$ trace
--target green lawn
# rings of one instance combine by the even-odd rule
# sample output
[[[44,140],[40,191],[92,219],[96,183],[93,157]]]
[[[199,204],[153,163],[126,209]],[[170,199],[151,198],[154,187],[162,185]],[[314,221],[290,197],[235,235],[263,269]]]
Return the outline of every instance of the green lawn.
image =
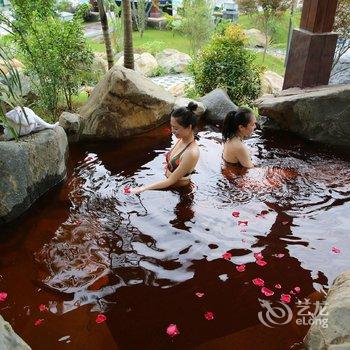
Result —
[[[272,36],[272,46],[277,48],[281,48],[285,49],[287,45],[288,32],[289,24],[290,14],[288,11],[282,15],[280,19],[276,24]],[[240,24],[244,29],[248,29],[255,28],[260,29],[258,23],[257,15],[247,16],[249,15],[241,15],[238,20],[238,24]],[[301,12],[297,11],[293,17],[293,28],[299,27],[300,20],[301,16]]]
[[[263,66],[265,66],[266,70],[274,71],[280,75],[284,76],[285,73],[284,60],[281,59],[271,55],[266,55],[264,63],[263,60],[263,53],[258,51],[257,56],[257,62]]]
[[[133,43],[135,50],[140,49],[147,51],[151,53],[156,51],[160,51],[166,48],[173,48],[185,53],[190,53],[190,45],[188,39],[182,35],[176,33],[173,37],[172,31],[151,29],[147,29],[144,33],[141,39],[139,32],[133,32]],[[97,42],[97,41],[88,38],[88,42],[93,51],[98,52],[104,52],[105,48],[102,41]]]

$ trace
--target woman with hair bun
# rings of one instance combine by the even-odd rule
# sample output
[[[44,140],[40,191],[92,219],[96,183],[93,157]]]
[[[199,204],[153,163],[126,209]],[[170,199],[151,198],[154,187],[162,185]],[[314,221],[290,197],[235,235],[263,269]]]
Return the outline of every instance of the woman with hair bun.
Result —
[[[246,168],[251,168],[255,166],[252,164],[250,153],[247,147],[243,142],[243,140],[251,136],[256,127],[256,119],[252,111],[248,108],[240,108],[235,112],[233,111],[229,112],[225,118],[222,131],[224,146],[222,157],[226,164],[240,165]]]
[[[199,148],[195,140],[194,130],[197,124],[197,118],[194,112],[197,108],[197,104],[190,102],[187,107],[181,107],[174,110],[171,115],[171,128],[172,132],[178,140],[174,147],[166,154],[166,163],[167,163],[165,175],[167,179],[147,185],[130,189],[130,193],[137,194],[147,190],[157,190],[167,188],[172,186],[176,187],[185,186],[190,183],[190,175],[194,170],[199,158]]]

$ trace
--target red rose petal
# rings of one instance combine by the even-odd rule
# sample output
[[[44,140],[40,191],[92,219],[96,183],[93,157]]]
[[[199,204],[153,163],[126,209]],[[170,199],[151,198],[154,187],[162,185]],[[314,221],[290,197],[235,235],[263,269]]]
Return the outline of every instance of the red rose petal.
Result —
[[[239,219],[238,223],[239,227],[241,225],[248,226],[248,221],[247,220],[241,221]]]
[[[232,258],[232,254],[228,252],[227,252],[223,254],[222,257],[223,258],[226,260],[230,260]]]
[[[39,307],[40,312],[44,312],[48,311],[48,307],[47,309],[46,305],[42,304],[40,304]]]
[[[107,317],[106,316],[102,314],[98,314],[95,321],[99,324],[100,323],[104,323],[102,322],[106,321]]]
[[[195,294],[198,298],[202,298],[205,294],[201,292],[196,292]]]
[[[260,266],[264,266],[267,265],[267,262],[261,259],[257,260],[256,259],[256,264]]]
[[[299,293],[301,290],[301,288],[297,286],[294,288],[295,292]]]
[[[35,326],[38,326],[42,324],[44,320],[45,319],[37,319],[34,323]]]
[[[246,265],[238,265],[240,266],[236,266],[236,270],[239,272],[241,272],[245,271],[246,267]]]
[[[263,287],[262,286],[261,291],[265,296],[270,296],[274,295],[274,292],[271,290],[265,287]]]
[[[275,288],[277,289],[281,289],[282,288],[280,284],[275,284]]]
[[[342,251],[340,249],[334,246],[333,248],[332,246],[332,252],[336,254],[338,254]]]
[[[281,301],[286,303],[290,303],[291,299],[291,295],[287,294],[282,294],[280,298]]]
[[[283,258],[285,255],[286,254],[280,253],[275,256],[278,258]]]
[[[166,332],[170,337],[173,337],[179,335],[180,333],[178,329],[176,324],[171,324],[167,327]]]
[[[205,311],[204,317],[208,320],[212,320],[214,319],[214,315],[213,312],[209,311],[207,311],[206,313]]]
[[[260,260],[264,258],[262,254],[261,253],[261,252],[257,253],[254,253],[254,256],[256,260]]]
[[[131,193],[131,189],[130,186],[125,186],[123,190],[124,194],[130,194]]]
[[[253,284],[259,286],[264,286],[264,280],[260,278],[256,278],[252,280]]]
[[[8,295],[6,292],[0,292],[0,302],[2,302],[6,300]]]
[[[238,211],[233,211],[232,214],[233,217],[238,218],[240,216],[240,212]]]

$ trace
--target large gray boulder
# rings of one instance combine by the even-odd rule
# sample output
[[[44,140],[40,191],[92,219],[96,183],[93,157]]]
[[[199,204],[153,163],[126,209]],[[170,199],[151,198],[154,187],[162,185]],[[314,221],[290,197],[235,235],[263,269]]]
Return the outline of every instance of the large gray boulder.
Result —
[[[188,66],[193,59],[187,54],[174,49],[169,48],[164,50],[156,55],[156,59],[159,65],[168,73],[184,73],[187,69]]]
[[[30,350],[31,348],[15,333],[10,324],[3,319],[1,315],[0,316],[0,349],[5,350]]]
[[[304,342],[306,349],[315,350],[331,350],[350,349],[350,269],[337,277],[328,293],[325,305],[321,313],[316,318],[310,328],[304,340]]]
[[[278,128],[293,132],[306,139],[326,143],[338,145],[350,145],[350,85],[340,85],[336,86],[328,86],[305,89],[294,88],[286,90],[277,96],[265,96],[255,101],[255,105],[258,107],[260,115],[268,117],[269,121],[265,126],[268,127]]]
[[[67,137],[64,131],[61,127],[57,126],[55,129],[45,130],[22,137],[17,141],[0,141],[0,224],[11,221],[20,215],[30,207],[38,198],[60,182],[66,177],[66,160],[68,152],[68,146]]]
[[[127,136],[141,133],[147,131],[160,125],[168,120],[175,101],[175,98],[163,88],[154,83],[149,79],[134,71],[120,66],[115,65],[106,75],[102,81],[95,87],[87,103],[80,111],[81,133],[81,138],[100,139],[116,139]]]
[[[200,98],[199,101],[202,102],[206,109],[204,116],[206,121],[210,123],[215,124],[222,125],[225,118],[228,113],[232,111],[237,111],[238,107],[232,102],[227,94],[224,90],[218,88]]]

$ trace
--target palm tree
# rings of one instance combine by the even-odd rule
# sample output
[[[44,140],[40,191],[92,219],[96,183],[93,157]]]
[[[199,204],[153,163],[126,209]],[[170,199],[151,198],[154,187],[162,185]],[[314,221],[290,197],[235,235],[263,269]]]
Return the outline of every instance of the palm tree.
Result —
[[[123,5],[124,25],[124,67],[131,69],[134,69],[134,59],[133,50],[132,29],[132,24],[131,7],[130,0],[124,0],[122,1]]]
[[[107,16],[105,10],[103,2],[103,0],[97,0],[98,7],[100,16],[103,35],[104,40],[106,49],[107,58],[108,64],[108,68],[111,69],[114,64],[113,51],[110,38],[108,24]]]

